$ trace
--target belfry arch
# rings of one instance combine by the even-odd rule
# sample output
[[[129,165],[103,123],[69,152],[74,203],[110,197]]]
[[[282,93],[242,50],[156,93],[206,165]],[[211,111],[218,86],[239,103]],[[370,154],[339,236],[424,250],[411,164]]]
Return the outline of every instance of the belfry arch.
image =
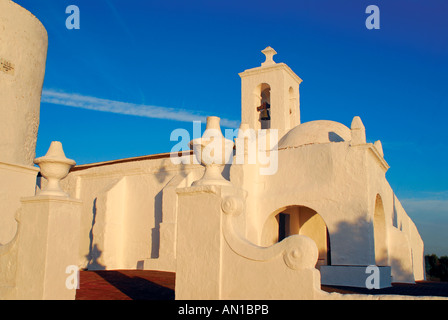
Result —
[[[270,111],[271,103],[271,88],[269,84],[265,83],[260,83],[254,90],[254,108],[258,113],[258,125],[257,129],[270,129],[271,117],[271,109]]]
[[[319,254],[316,269],[323,265],[331,265],[331,258],[330,239],[327,226],[322,217],[314,210],[306,206],[294,205],[290,205],[279,209],[272,213],[266,221],[263,227],[261,243],[264,246],[269,246],[281,241],[286,237],[297,234],[306,236],[312,239],[316,244]]]

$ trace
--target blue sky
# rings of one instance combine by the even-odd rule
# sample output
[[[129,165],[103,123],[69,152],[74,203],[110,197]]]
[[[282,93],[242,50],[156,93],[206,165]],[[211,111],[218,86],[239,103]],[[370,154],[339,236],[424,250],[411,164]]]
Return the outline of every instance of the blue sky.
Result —
[[[391,167],[387,174],[388,180],[407,211],[416,224],[425,242],[426,252],[448,255],[448,174],[447,166],[448,66],[448,3],[444,0],[375,0],[241,1],[225,0],[190,1],[172,0],[157,1],[117,0],[15,0],[41,19],[49,34],[49,47],[41,110],[41,119],[36,154],[44,155],[52,140],[62,141],[66,155],[81,164],[157,153],[168,152],[175,143],[170,141],[170,133],[177,128],[192,130],[192,119],[213,115],[221,117],[226,126],[238,125],[240,118],[240,80],[238,73],[261,64],[265,58],[259,51],[270,45],[279,53],[273,58],[278,62],[286,62],[303,80],[300,90],[301,122],[323,119],[337,121],[349,126],[354,115],[358,115],[365,123],[368,141],[382,140],[386,160]],[[380,30],[369,30],[365,27],[366,7],[372,4],[380,8]],[[68,30],[64,24],[69,15],[64,12],[68,5],[77,5],[80,10],[80,30]],[[123,114],[123,110],[132,107],[136,115]],[[85,109],[103,105],[103,111]],[[71,101],[68,107],[60,101]]]

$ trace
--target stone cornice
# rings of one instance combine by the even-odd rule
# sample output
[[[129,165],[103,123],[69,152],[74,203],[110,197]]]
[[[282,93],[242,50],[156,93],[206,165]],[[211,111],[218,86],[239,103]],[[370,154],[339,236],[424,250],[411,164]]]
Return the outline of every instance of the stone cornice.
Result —
[[[299,76],[295,74],[289,66],[284,63],[278,63],[273,65],[267,66],[262,66],[246,70],[244,72],[238,73],[241,78],[256,74],[271,72],[277,69],[286,71],[287,73],[299,83],[303,82],[302,81],[302,80]]]
[[[375,147],[373,143],[372,143],[361,144],[363,145],[350,146],[353,147],[360,148],[364,148],[369,150],[371,155],[375,158],[378,163],[382,168],[385,171],[383,172],[387,172],[387,171],[390,167],[388,164]]]
[[[78,205],[82,204],[82,200],[68,197],[57,196],[47,195],[41,195],[43,196],[36,195],[38,196],[20,198],[22,203],[26,202],[30,203],[35,202],[51,202],[68,203],[76,205]]]
[[[0,162],[0,169],[4,169],[16,171],[20,172],[33,173],[33,174],[39,172],[39,168],[34,166],[29,166],[11,163],[5,162]]]

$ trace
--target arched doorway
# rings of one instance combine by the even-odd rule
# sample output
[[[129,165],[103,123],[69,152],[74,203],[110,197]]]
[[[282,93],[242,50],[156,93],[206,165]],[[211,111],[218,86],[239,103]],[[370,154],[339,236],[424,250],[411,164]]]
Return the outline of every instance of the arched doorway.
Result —
[[[275,211],[267,220],[264,226],[262,234],[262,245],[267,246],[272,245],[291,235],[297,234],[307,236],[316,242],[319,254],[318,261],[316,267],[317,268],[323,265],[331,265],[331,261],[330,240],[328,230],[325,222],[321,216],[314,210],[305,206],[293,205],[295,206],[288,206]]]
[[[375,208],[373,220],[374,232],[375,261],[376,265],[381,266],[389,266],[388,255],[388,249],[387,242],[388,240],[386,226],[386,221],[382,199],[380,195],[378,194],[375,201]]]

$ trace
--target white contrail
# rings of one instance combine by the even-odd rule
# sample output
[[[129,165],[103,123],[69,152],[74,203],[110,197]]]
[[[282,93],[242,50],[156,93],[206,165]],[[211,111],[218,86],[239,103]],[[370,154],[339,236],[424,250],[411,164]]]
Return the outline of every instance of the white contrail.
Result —
[[[78,94],[61,92],[49,89],[43,89],[41,101],[47,103],[92,110],[120,114],[128,115],[185,122],[200,121],[206,123],[206,116],[192,111],[172,108],[146,105],[142,105],[92,97]],[[225,127],[234,128],[238,128],[240,122],[233,120],[225,119],[221,119],[221,125]]]

